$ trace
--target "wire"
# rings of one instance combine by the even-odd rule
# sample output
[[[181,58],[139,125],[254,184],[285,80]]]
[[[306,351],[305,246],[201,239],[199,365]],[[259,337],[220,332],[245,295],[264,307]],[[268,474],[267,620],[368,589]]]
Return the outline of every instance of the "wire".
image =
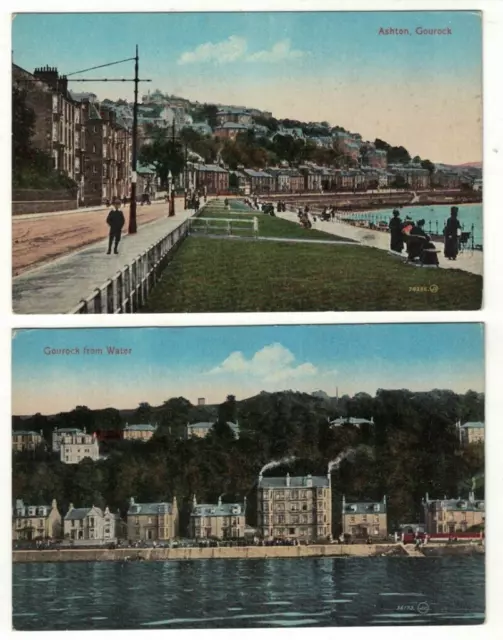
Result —
[[[73,75],[86,72],[97,69],[115,65],[130,61],[133,61],[137,59],[134,57],[118,61],[105,64],[92,67],[87,69],[81,70],[67,74],[66,75],[67,77]]]

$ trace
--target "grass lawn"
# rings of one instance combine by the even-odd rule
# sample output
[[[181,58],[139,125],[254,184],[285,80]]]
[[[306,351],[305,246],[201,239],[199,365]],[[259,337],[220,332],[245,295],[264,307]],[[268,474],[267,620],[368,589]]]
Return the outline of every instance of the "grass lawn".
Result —
[[[298,224],[290,221],[264,214],[260,211],[253,212],[245,205],[239,202],[230,201],[231,209],[226,211],[222,201],[212,201],[202,210],[201,217],[217,218],[237,218],[245,220],[251,220],[257,216],[259,224],[259,236],[284,238],[322,240],[332,241],[337,240],[343,240],[348,241],[348,239],[314,229],[304,229]],[[238,223],[233,223],[233,235],[252,236],[251,225],[247,224],[240,228]],[[226,233],[226,223],[222,220],[222,233]],[[211,229],[211,233],[218,233],[218,229]],[[218,222],[212,223],[218,228]],[[201,227],[205,223],[201,221]],[[196,227],[199,226],[196,221]]]
[[[151,294],[143,313],[291,311],[454,310],[474,310],[480,308],[482,293],[482,277],[452,269],[420,269],[397,262],[380,250],[361,246],[292,244],[279,242],[251,241],[189,237],[182,244]]]

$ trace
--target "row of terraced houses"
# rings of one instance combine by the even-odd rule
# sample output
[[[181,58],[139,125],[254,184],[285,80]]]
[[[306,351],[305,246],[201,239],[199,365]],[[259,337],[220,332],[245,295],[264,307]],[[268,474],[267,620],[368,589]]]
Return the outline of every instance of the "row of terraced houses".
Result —
[[[332,491],[330,474],[323,476],[292,476],[266,477],[260,474],[257,483],[256,523],[253,528],[247,524],[247,497],[238,502],[223,502],[221,495],[216,503],[199,503],[193,495],[186,535],[193,540],[237,540],[249,537],[266,540],[286,540],[302,542],[329,542],[333,540]],[[132,497],[124,518],[119,511],[113,513],[107,506],[104,510],[94,505],[78,506],[71,504],[63,517],[60,513],[55,500],[45,505],[26,505],[22,499],[16,499],[12,517],[12,537],[13,541],[28,540],[64,540],[83,545],[114,543],[121,540],[164,543],[175,540],[181,536],[177,498],[173,496],[171,501],[140,503]],[[425,531],[431,535],[464,533],[483,529],[485,521],[485,503],[470,493],[467,499],[459,497],[455,499],[430,499],[428,493],[422,503]],[[386,496],[372,500],[356,501],[348,500],[343,496],[341,506],[340,538],[384,540],[388,538],[388,504]]]
[[[12,68],[12,85],[23,91],[27,106],[32,109],[35,115],[34,135],[32,140],[35,146],[47,153],[52,160],[53,168],[74,180],[78,187],[77,200],[80,205],[92,205],[118,197],[127,197],[130,191],[132,138],[130,127],[113,108],[96,102],[94,94],[80,94],[72,92],[68,86],[68,78],[60,76],[56,68],[48,67],[38,68],[31,73],[14,64]]]

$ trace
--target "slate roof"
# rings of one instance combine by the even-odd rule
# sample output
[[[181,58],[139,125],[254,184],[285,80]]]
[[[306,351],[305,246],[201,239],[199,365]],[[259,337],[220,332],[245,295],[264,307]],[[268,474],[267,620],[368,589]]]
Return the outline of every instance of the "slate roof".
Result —
[[[248,126],[243,124],[231,122],[225,122],[224,124],[217,127],[215,128],[218,129],[233,129],[248,130],[249,128]]]
[[[343,502],[343,513],[346,515],[362,514],[377,513],[386,513],[387,507],[386,503],[382,501],[368,501],[364,502]],[[376,506],[380,508],[376,510],[374,507]]]
[[[48,517],[51,510],[51,506],[47,505],[25,505],[22,500],[16,500],[16,504],[13,509],[13,513],[18,517],[24,517],[28,516],[28,509],[35,509],[37,517]],[[46,515],[39,514],[41,509],[45,510]],[[20,516],[17,514],[18,510],[22,510],[22,515]]]
[[[424,501],[424,503],[430,511],[439,508],[448,511],[468,511],[485,512],[485,501],[483,500],[446,499],[441,500],[437,499],[438,500],[430,500]]]
[[[12,431],[12,435],[20,435],[25,436],[32,435],[36,436],[41,437],[41,434],[38,432],[32,431],[26,430],[28,431]]]
[[[273,176],[263,171],[259,171],[251,169],[244,169],[244,173],[251,177],[264,178],[264,177],[268,178],[272,178]]]
[[[156,168],[152,165],[138,165],[137,168],[137,173],[142,174],[155,174],[156,172]]]
[[[204,429],[209,431],[213,426],[216,422],[199,422],[197,423],[193,423],[186,426],[189,431],[195,429],[199,430]],[[239,432],[239,425],[235,423],[231,422],[227,422],[227,425],[235,432]]]
[[[479,422],[475,421],[477,422],[467,422],[461,425],[460,428],[469,429],[485,429],[485,423],[483,422]]]
[[[95,104],[91,102],[89,105],[89,119],[92,120],[96,119],[98,120],[102,120],[102,118],[100,114],[98,109]]]
[[[234,503],[229,504],[198,504],[192,507],[191,517],[211,517],[244,515],[245,511],[243,504]]]
[[[65,516],[64,520],[81,520],[87,516],[93,509],[97,511],[99,516],[103,516],[103,513],[101,509],[97,507],[84,507],[80,508],[74,508],[68,512]]]
[[[137,516],[144,515],[158,515],[161,513],[165,513],[172,514],[173,510],[172,507],[172,503],[163,502],[159,503],[135,503],[130,504],[127,515],[133,515]]]
[[[144,424],[141,424],[137,425],[131,425],[124,428],[124,431],[145,431],[154,432],[156,431],[156,427],[152,425]]]
[[[287,484],[287,476],[283,477],[259,477],[258,487],[263,488],[306,488],[309,476],[291,476],[289,487]],[[328,488],[330,484],[328,476],[311,476],[312,483],[312,487],[319,488]]]
[[[75,433],[84,434],[84,433],[81,429],[75,428],[66,428],[62,428],[56,429],[52,432],[56,434],[71,433]]]
[[[200,171],[205,171],[223,173],[227,173],[229,172],[225,169],[217,165],[213,165],[209,164],[208,165],[200,164],[194,164],[194,168]]]
[[[334,420],[330,422],[330,426],[335,426],[333,427],[342,426],[348,424],[355,426],[359,426],[363,424],[373,424],[373,422],[363,418],[355,418],[351,417],[347,418],[342,418],[342,417]]]

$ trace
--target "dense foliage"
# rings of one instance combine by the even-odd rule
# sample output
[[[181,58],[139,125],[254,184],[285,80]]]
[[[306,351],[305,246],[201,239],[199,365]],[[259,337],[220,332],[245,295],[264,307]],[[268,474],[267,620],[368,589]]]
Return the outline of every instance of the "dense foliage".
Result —
[[[378,390],[375,398],[363,392],[336,400],[321,392],[311,395],[296,392],[266,393],[238,402],[232,395],[220,406],[193,407],[185,398],[172,398],[157,408],[143,402],[135,411],[102,410],[94,411],[84,407],[49,417],[38,414],[29,418],[14,417],[12,428],[42,430],[49,443],[52,429],[65,426],[85,427],[89,430],[122,428],[126,423],[155,422],[159,425],[156,435],[147,443],[121,441],[101,445],[108,459],[96,462],[86,460],[78,465],[63,465],[55,455],[41,447],[35,452],[13,454],[13,498],[21,498],[30,503],[46,503],[55,497],[63,512],[69,504],[106,506],[124,511],[131,495],[138,501],[166,500],[176,495],[185,517],[193,494],[201,501],[214,501],[224,493],[224,500],[248,498],[250,523],[254,522],[256,478],[261,468],[266,462],[294,455],[297,461],[268,473],[326,474],[328,462],[350,447],[361,447],[332,473],[334,527],[337,531],[341,497],[376,499],[388,495],[391,526],[401,520],[415,521],[419,516],[419,505],[426,492],[433,496],[466,494],[475,475],[483,477],[484,454],[482,445],[460,446],[455,427],[456,420],[484,420],[484,396],[474,392],[458,395],[450,391],[436,390],[426,393],[415,393],[405,390]],[[186,422],[210,420],[215,424],[206,438],[185,440],[183,436]],[[349,426],[331,429],[327,420],[338,416],[356,416],[374,420],[374,425],[361,429]],[[237,441],[226,422],[239,420],[241,435]],[[479,480],[479,496],[484,492]]]

